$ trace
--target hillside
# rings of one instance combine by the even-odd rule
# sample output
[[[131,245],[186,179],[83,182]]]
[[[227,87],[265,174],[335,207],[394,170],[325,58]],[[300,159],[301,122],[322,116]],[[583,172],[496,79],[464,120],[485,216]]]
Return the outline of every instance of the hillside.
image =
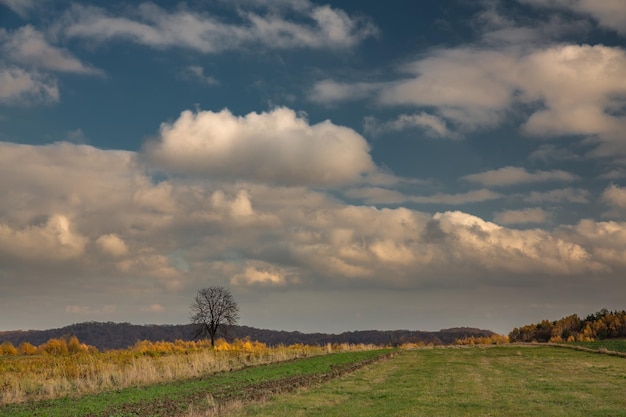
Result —
[[[227,339],[242,339],[247,337],[271,346],[282,344],[288,345],[298,343],[314,345],[320,345],[328,343],[339,343],[389,345],[396,346],[405,343],[421,343],[439,345],[453,343],[456,339],[472,336],[489,336],[495,334],[491,331],[472,328],[462,328],[446,329],[434,332],[402,330],[386,331],[355,331],[338,334],[292,332],[261,329],[244,326],[233,326],[228,329]],[[125,348],[140,340],[161,341],[190,340],[193,333],[191,325],[136,325],[128,323],[98,322],[85,322],[56,329],[0,332],[0,343],[8,341],[16,346],[20,343],[27,342],[37,346],[52,338],[67,336],[76,336],[83,343],[95,346],[101,350]]]

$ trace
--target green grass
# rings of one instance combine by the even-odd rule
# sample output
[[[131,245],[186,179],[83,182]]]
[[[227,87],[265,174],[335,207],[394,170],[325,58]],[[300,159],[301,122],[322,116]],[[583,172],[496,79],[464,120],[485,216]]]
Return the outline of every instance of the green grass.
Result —
[[[348,352],[313,357],[292,361],[248,368],[242,370],[211,375],[204,378],[127,389],[76,398],[67,398],[4,406],[0,406],[0,417],[56,417],[109,416],[122,417],[139,415],[143,417],[171,416],[183,412],[193,405],[195,409],[207,407],[207,393],[218,395],[225,392],[229,395],[234,395],[251,385],[280,380],[284,378],[305,375],[324,374],[334,368],[377,357],[390,352],[387,350]]]
[[[403,352],[394,359],[377,363],[313,389],[279,396],[264,404],[252,404],[236,412],[236,416],[360,416],[427,416],[431,417],[482,416],[543,416],[626,417],[626,359],[622,358],[553,347],[508,347],[418,350]]]
[[[585,347],[591,349],[596,349],[604,348],[610,351],[619,352],[626,352],[626,339],[606,339],[604,340],[599,340],[591,342],[568,342],[568,344]]]

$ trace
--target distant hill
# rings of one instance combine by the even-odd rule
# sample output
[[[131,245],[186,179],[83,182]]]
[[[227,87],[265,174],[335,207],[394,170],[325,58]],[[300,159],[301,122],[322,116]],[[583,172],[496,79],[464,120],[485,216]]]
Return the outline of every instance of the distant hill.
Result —
[[[329,343],[369,344],[398,346],[404,343],[420,343],[439,345],[452,344],[456,339],[474,336],[491,336],[495,332],[472,328],[463,328],[445,329],[435,332],[402,330],[386,331],[355,331],[338,334],[290,332],[260,329],[246,326],[230,326],[226,339],[249,338],[272,346],[282,344],[288,345],[298,343],[314,345],[323,345]],[[0,343],[8,341],[16,346],[23,342],[28,342],[37,346],[51,339],[66,336],[75,336],[83,343],[95,346],[101,350],[126,348],[141,340],[160,341],[191,340],[193,330],[191,325],[136,325],[128,323],[98,322],[85,322],[56,329],[0,332]]]

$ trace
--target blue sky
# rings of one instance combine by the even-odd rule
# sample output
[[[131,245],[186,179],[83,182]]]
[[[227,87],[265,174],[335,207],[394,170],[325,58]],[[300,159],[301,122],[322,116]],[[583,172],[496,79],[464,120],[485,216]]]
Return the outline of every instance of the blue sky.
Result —
[[[336,332],[363,329],[423,329],[474,326],[506,333],[515,326],[545,318],[624,307],[626,257],[626,8],[620,0],[380,1],[242,0],[131,2],[0,0],[0,329],[48,328],[86,320],[144,323],[186,323],[194,292],[209,285],[230,286],[241,307],[242,324],[271,329]]]

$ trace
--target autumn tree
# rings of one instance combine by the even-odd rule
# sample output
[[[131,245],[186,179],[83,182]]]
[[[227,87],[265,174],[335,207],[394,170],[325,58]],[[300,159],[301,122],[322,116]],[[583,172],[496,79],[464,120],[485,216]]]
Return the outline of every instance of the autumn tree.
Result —
[[[17,349],[18,350],[18,354],[23,355],[36,355],[37,353],[37,347],[28,342],[24,342],[20,343]]]
[[[13,346],[13,344],[7,341],[4,341],[0,346],[0,356],[14,356],[18,354],[18,353],[17,349]]]
[[[206,288],[199,290],[191,306],[191,312],[190,319],[195,328],[194,335],[195,338],[207,335],[211,338],[211,346],[215,347],[215,338],[219,330],[224,330],[224,325],[235,325],[239,318],[239,308],[236,302],[235,302],[229,289],[218,286]]]

